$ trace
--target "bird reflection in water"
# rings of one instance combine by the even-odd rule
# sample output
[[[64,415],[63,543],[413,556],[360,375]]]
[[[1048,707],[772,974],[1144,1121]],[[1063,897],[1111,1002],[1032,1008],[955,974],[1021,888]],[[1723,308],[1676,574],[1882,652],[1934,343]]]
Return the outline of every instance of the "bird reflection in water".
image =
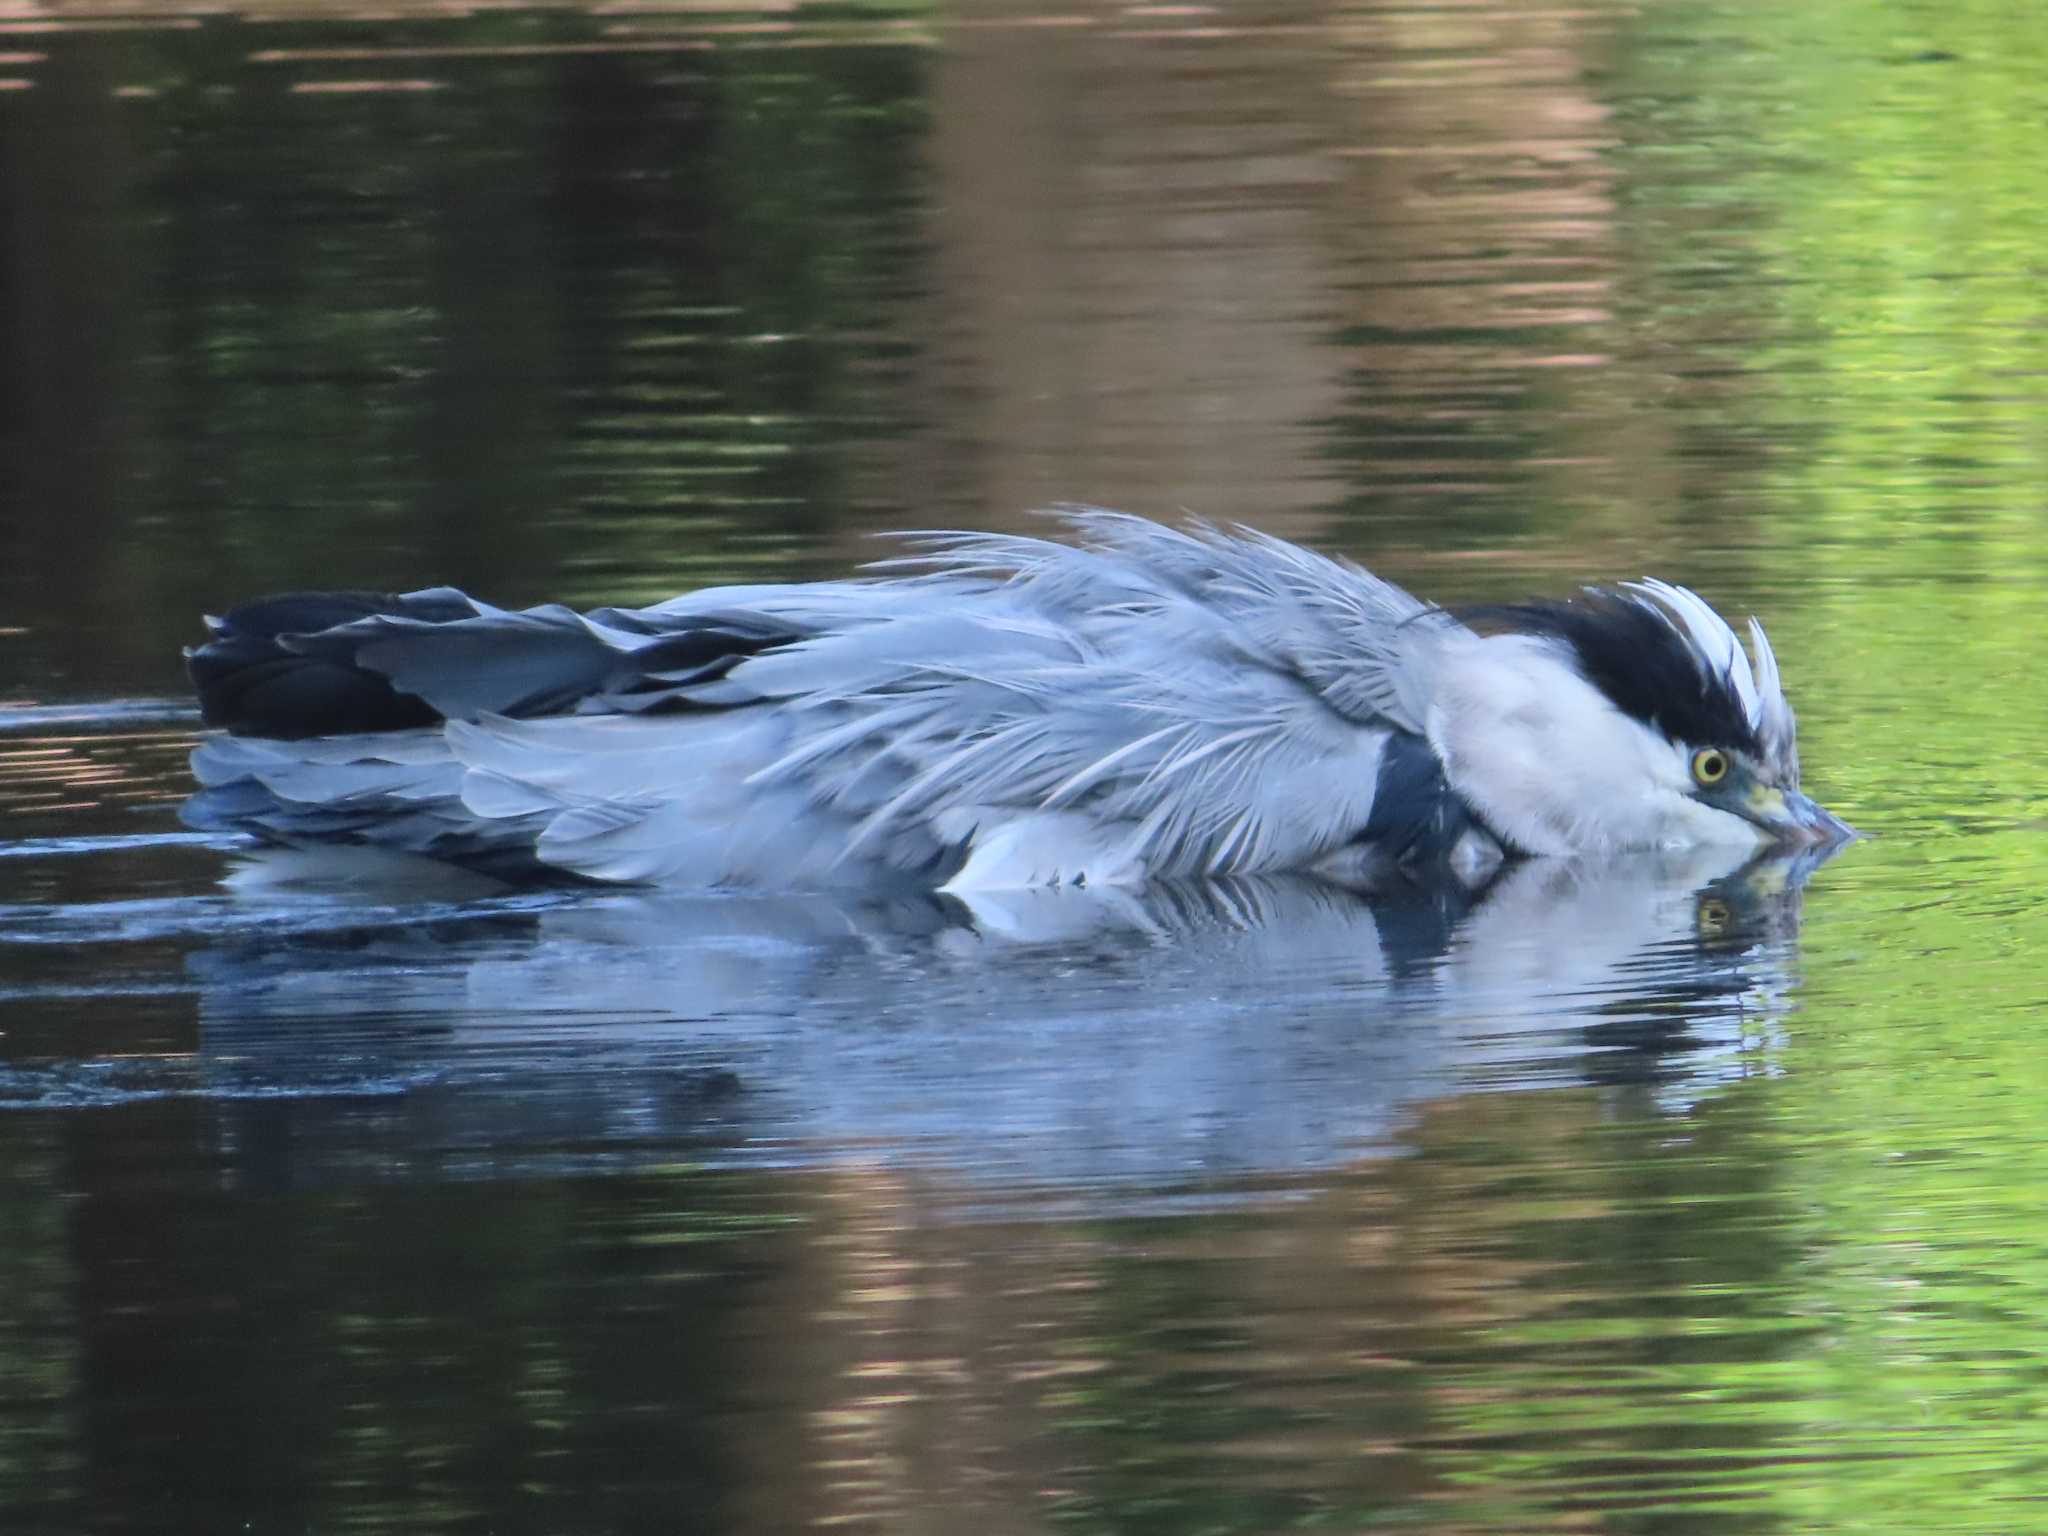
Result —
[[[249,894],[252,925],[195,953],[209,1090],[236,1097],[250,1082],[345,1103],[353,1086],[386,1095],[393,1158],[416,1169],[421,1146],[487,1151],[494,1163],[671,1155],[834,1159],[848,1154],[934,1160],[973,1178],[1117,1187],[1203,1173],[1325,1166],[1395,1136],[1417,1104],[1452,1093],[1605,1082],[1646,1089],[1649,1107],[1681,1107],[1766,1058],[1795,991],[1801,890],[1830,847],[1744,857],[1719,847],[1594,859],[1510,863],[1480,891],[1442,883],[1363,893],[1308,879],[1273,879],[883,898],[588,892],[513,908],[489,901],[373,905],[358,872],[341,892],[268,884]],[[291,911],[312,919],[279,945],[276,920]],[[318,1135],[300,1136],[296,1156],[317,1158]]]

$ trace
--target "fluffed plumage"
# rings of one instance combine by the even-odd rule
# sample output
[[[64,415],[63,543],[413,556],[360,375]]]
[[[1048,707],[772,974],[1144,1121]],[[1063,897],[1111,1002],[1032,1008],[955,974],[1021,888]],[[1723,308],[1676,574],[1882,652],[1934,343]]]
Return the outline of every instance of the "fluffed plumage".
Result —
[[[1355,880],[1453,865],[1470,879],[1504,857],[1846,832],[1799,794],[1795,729],[1769,645],[1752,621],[1753,663],[1728,625],[1690,591],[1654,582],[1463,618],[1422,602],[1360,568],[1248,530],[1174,529],[1113,512],[1066,511],[1075,543],[981,533],[929,535],[861,580],[706,589],[643,610],[497,609],[446,587],[393,597],[322,593],[269,599],[232,611],[188,658],[207,722],[227,729],[199,746],[188,821],[284,845],[358,844],[441,859],[509,878],[554,874],[609,881],[800,888],[886,881],[987,888],[1317,870]],[[1726,782],[1701,783],[1690,767],[1702,748],[1726,754]]]

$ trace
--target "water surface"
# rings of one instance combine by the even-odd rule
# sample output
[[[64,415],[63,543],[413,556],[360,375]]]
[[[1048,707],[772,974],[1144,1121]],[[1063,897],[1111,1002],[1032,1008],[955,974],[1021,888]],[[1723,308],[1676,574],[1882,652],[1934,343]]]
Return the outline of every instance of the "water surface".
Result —
[[[256,9],[0,15],[0,1294],[0,1524],[11,1530],[871,1530],[2018,1531],[2041,1526],[2048,1259],[2041,1022],[2048,365],[2043,31],[1998,4],[1421,4],[912,8]],[[193,719],[177,661],[204,611],[283,587],[459,583],[499,602],[648,600],[709,580],[844,573],[891,527],[1023,526],[1030,507],[1068,498],[1247,521],[1354,556],[1438,599],[1510,598],[1654,571],[1769,624],[1802,718],[1808,789],[1877,837],[1816,871],[1673,862],[1519,873],[1480,900],[1373,899],[1287,882],[1003,904],[224,885],[238,850],[178,827]]]

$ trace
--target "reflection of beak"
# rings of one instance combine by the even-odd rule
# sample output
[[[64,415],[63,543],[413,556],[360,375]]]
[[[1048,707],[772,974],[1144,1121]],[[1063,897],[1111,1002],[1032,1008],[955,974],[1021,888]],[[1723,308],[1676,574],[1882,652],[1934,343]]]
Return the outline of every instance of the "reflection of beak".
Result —
[[[1853,827],[1839,819],[1801,792],[1756,784],[1744,796],[1744,814],[1780,842],[1812,844],[1833,844],[1853,839],[1858,835]]]

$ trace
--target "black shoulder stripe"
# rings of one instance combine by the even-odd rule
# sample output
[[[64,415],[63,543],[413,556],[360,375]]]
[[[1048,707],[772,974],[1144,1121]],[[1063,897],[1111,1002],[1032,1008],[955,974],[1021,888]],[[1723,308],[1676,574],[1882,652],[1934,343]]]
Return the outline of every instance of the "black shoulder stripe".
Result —
[[[1356,841],[1373,846],[1380,856],[1396,865],[1421,865],[1448,857],[1462,835],[1475,823],[1468,805],[1447,783],[1440,760],[1424,738],[1405,732],[1391,734],[1383,750],[1370,814]]]

